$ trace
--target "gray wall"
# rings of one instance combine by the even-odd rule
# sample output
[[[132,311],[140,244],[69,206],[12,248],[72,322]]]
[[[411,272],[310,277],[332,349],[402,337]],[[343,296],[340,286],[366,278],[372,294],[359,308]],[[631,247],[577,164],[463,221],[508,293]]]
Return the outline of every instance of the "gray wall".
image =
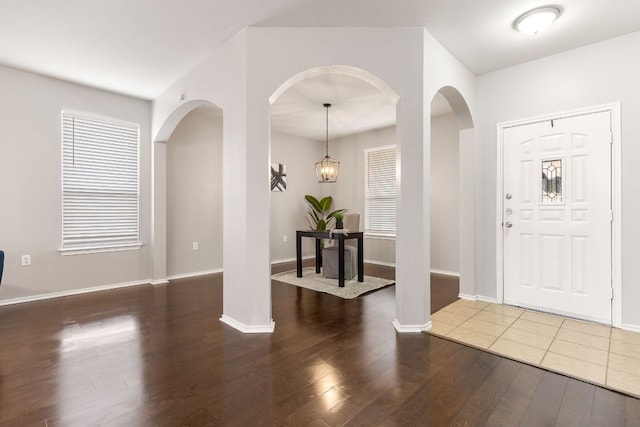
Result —
[[[479,76],[477,80],[477,114],[475,118],[478,140],[476,152],[477,188],[477,290],[479,295],[494,298],[496,293],[496,125],[500,122],[565,111],[619,101],[621,105],[622,143],[622,231],[622,257],[623,325],[640,327],[640,312],[636,307],[640,297],[640,264],[637,257],[640,252],[640,204],[636,195],[640,193],[640,168],[636,165],[640,155],[640,72],[640,32],[631,34],[517,66]]]
[[[430,196],[431,210],[430,221],[431,243],[431,271],[436,271],[459,274],[460,270],[459,253],[459,132],[455,117],[452,113],[432,118],[431,137],[431,192]]]
[[[150,106],[149,102],[7,68],[0,66],[0,80],[2,87],[0,102],[3,135],[0,144],[0,247],[6,251],[5,273],[0,291],[0,300],[41,295],[72,292],[79,289],[141,281],[151,278],[150,235]],[[61,114],[62,109],[71,110],[140,123],[140,229],[143,246],[140,250],[61,256],[58,250],[61,243]],[[22,267],[20,261],[22,254],[32,254],[32,266]]]
[[[202,106],[189,113],[177,126],[167,143],[166,153],[167,161],[167,275],[171,277],[222,269],[222,111],[212,106]],[[193,242],[198,242],[198,250],[193,249]]]
[[[459,273],[459,225],[457,220],[458,216],[459,171],[458,148],[458,128],[454,114],[432,118],[432,159],[431,170],[432,176],[431,209],[431,269],[452,273]],[[393,126],[358,134],[332,141],[330,153],[341,162],[338,181],[331,190],[337,207],[346,208],[351,212],[361,213],[361,228],[364,222],[364,149],[395,144],[395,128]],[[395,239],[369,237],[365,239],[365,260],[380,263],[395,264]]]
[[[360,213],[360,227],[362,231],[364,224],[364,149],[396,144],[396,130],[393,126],[345,137],[330,142],[330,155],[341,162],[338,180],[331,192],[334,198],[334,203],[337,208],[347,208],[349,212]],[[395,239],[369,237],[364,240],[364,260],[381,263],[395,264]]]
[[[271,261],[275,262],[296,259],[296,230],[307,229],[305,194],[311,194],[320,198],[328,185],[317,183],[314,166],[324,155],[324,145],[320,142],[278,132],[272,131],[271,140],[271,162],[285,164],[287,175],[287,190],[283,192],[271,192],[270,231],[270,241]],[[304,238],[303,243],[303,256],[312,256],[315,252],[313,239]],[[287,242],[283,241],[286,234]]]

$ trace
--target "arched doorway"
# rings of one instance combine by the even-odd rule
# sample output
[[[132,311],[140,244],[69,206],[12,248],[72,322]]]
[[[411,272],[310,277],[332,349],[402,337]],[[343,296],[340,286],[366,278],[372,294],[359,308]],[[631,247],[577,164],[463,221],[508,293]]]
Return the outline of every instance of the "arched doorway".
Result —
[[[364,151],[396,144],[396,103],[399,97],[388,85],[361,69],[345,66],[317,67],[296,75],[280,86],[271,98],[271,126],[270,151],[272,164],[286,165],[287,181],[287,192],[271,191],[271,213],[270,242],[272,263],[295,259],[295,230],[308,228],[306,208],[303,198],[305,194],[311,194],[319,198],[330,195],[334,200],[333,209],[343,208],[352,213],[360,213],[360,231],[364,230],[365,210]],[[393,265],[395,261],[395,236],[376,236],[372,234],[365,238],[364,260],[385,265]],[[325,112],[324,103],[331,103],[329,115],[329,154],[341,162],[337,183],[317,183],[314,165],[325,155]],[[313,241],[303,241],[303,255],[312,257],[314,253]]]
[[[221,234],[215,231],[221,227],[221,207],[222,202],[221,179],[221,167],[216,167],[216,162],[221,164],[222,128],[222,110],[207,100],[191,100],[182,104],[171,113],[160,128],[153,145],[153,267],[153,284],[165,283],[170,279],[220,271],[222,266]]]
[[[167,194],[167,274],[169,279],[180,278],[222,271],[222,111],[210,104],[204,104],[190,111],[178,124],[168,140],[166,148]]]
[[[458,90],[449,85],[440,89],[432,99],[431,140],[431,271],[435,273],[459,277],[459,296],[475,299],[475,205],[473,139],[473,123],[468,105]]]

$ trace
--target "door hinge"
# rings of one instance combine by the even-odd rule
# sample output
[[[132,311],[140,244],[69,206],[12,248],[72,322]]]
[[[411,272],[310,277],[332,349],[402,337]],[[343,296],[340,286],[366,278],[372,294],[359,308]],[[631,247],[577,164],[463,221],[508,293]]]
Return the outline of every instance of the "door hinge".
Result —
[[[610,132],[610,136],[609,143],[612,144],[613,144],[613,134],[614,133]]]
[[[614,217],[613,212],[614,211],[610,210],[610,222],[613,222]]]
[[[614,289],[612,286],[611,291],[611,301],[615,300],[614,299]]]

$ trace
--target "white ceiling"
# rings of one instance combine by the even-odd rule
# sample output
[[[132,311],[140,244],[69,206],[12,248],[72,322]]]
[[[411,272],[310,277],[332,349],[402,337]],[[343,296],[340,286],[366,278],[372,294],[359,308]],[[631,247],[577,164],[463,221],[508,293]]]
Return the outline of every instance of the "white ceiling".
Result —
[[[361,27],[424,26],[455,56],[473,72],[479,74],[513,65],[628,33],[640,30],[640,0],[552,0],[564,9],[563,15],[548,31],[538,36],[525,36],[511,29],[512,21],[520,14],[532,8],[548,4],[545,0],[139,0],[64,0],[0,0],[0,64],[147,99],[154,99],[173,82],[205,58],[220,45],[246,26],[346,26]],[[345,105],[345,112],[339,112],[345,96],[351,94],[385,109],[380,100],[356,84],[341,84],[335,90],[335,99],[322,98],[318,107],[323,118],[322,102],[328,101],[336,104],[336,121],[351,118],[366,127],[371,125],[366,113]],[[299,87],[299,93],[290,93],[292,99],[310,91],[313,81],[307,87]],[[318,99],[311,98],[299,108],[316,108]],[[292,105],[282,105],[280,114],[292,109]],[[315,117],[306,126],[317,126]]]
[[[271,107],[271,126],[274,130],[311,139],[324,141],[326,137],[326,110],[322,104],[330,102],[329,115],[329,140],[361,132],[393,125],[396,119],[396,107],[386,95],[370,84],[357,78],[338,74],[325,74],[303,80],[283,93]],[[452,111],[444,96],[437,94],[432,103],[432,116],[446,114]]]

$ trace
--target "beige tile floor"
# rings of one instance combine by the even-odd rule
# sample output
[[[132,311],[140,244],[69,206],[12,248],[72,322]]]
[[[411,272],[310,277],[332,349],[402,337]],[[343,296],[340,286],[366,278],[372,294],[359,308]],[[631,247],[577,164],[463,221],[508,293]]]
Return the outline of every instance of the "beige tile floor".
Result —
[[[504,305],[461,299],[433,314],[430,333],[448,338],[537,366],[640,397],[640,333],[633,332]]]

